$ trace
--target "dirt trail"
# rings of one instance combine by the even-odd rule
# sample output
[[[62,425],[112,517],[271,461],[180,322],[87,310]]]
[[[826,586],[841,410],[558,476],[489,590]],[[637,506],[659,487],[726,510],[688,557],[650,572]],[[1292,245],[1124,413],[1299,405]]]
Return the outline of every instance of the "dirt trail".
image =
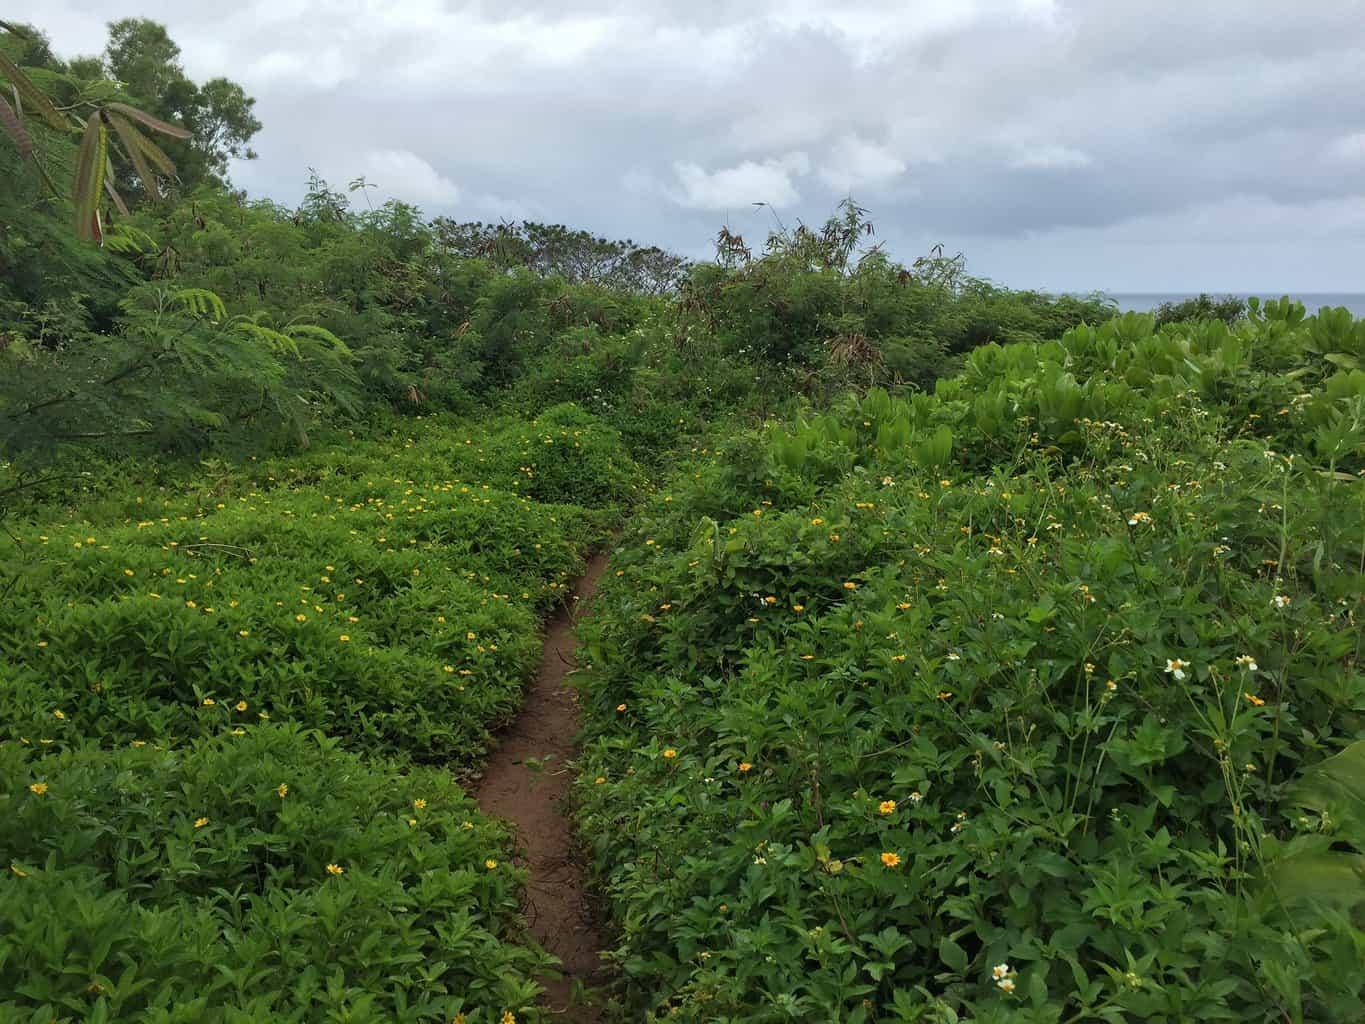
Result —
[[[541,1001],[561,1020],[578,1024],[594,1024],[602,1019],[599,1009],[590,1005],[570,1005],[575,980],[589,987],[600,981],[602,941],[593,921],[572,828],[564,803],[572,782],[573,739],[579,728],[579,714],[565,677],[574,668],[574,617],[592,596],[607,559],[605,554],[593,557],[576,587],[571,607],[555,615],[547,624],[539,672],[527,693],[522,713],[500,737],[500,744],[488,762],[476,795],[483,812],[512,822],[520,844],[519,860],[529,871],[526,915],[531,932],[538,942],[562,961],[563,978],[543,980],[546,992]],[[528,762],[532,760],[543,762],[537,771]]]

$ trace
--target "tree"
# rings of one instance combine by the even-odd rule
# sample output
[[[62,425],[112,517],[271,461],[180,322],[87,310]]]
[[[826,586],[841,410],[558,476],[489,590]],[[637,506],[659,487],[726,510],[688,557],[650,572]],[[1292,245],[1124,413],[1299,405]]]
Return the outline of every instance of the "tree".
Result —
[[[192,138],[167,145],[168,154],[176,164],[182,188],[189,190],[202,183],[225,184],[230,159],[253,159],[257,155],[249,147],[249,141],[263,127],[253,114],[254,101],[239,84],[221,76],[198,86],[186,74],[180,61],[180,47],[172,40],[164,26],[149,19],[125,18],[111,23],[104,58],[105,71],[156,116],[185,125]]]

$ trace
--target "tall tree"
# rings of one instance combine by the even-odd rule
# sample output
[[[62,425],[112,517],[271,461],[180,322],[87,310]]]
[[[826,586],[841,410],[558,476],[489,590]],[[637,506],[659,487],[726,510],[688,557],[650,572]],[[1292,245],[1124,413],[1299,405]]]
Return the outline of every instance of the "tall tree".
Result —
[[[126,18],[111,23],[104,58],[105,71],[115,79],[153,115],[185,126],[192,134],[191,139],[166,145],[167,155],[175,162],[183,188],[190,189],[201,183],[226,184],[229,160],[255,158],[248,141],[262,128],[253,111],[255,102],[239,84],[221,76],[199,86],[187,76],[180,59],[181,51],[164,26],[150,19]]]

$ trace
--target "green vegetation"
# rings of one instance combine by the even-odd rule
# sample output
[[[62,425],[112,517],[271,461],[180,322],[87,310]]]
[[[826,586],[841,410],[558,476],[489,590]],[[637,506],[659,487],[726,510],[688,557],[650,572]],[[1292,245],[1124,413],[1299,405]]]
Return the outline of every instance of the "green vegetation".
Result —
[[[1364,994],[1365,682],[1359,665],[1365,536],[1365,326],[1343,311],[1209,302],[1119,318],[1110,302],[1013,291],[967,276],[963,259],[937,250],[905,266],[876,246],[866,211],[848,200],[823,227],[776,228],[759,248],[722,229],[713,263],[555,225],[431,222],[402,202],[362,210],[315,174],[297,210],[230,191],[225,172],[256,131],[251,99],[230,82],[192,83],[160,25],[117,21],[103,57],[59,61],[36,31],[0,24],[0,129],[0,884],[0,1018],[39,1021],[529,1021],[549,959],[526,935],[512,837],[463,793],[539,659],[539,622],[560,605],[589,552],[619,537],[597,612],[582,628],[586,727],[577,820],[613,923],[620,1018],[690,1021],[1350,1021]]]
[[[1156,325],[1160,327],[1168,323],[1176,323],[1214,319],[1221,320],[1231,326],[1246,315],[1248,306],[1244,300],[1235,296],[1212,297],[1204,292],[1195,297],[1179,301],[1162,303],[1155,311]]]
[[[678,1021],[1352,1020],[1365,982],[1359,959],[1365,822],[1359,795],[1365,679],[1360,669],[1365,447],[1365,373],[1337,369],[1365,357],[1365,327],[1339,312],[1305,320],[1301,305],[1271,303],[1235,331],[1218,321],[1154,333],[1152,317],[1133,315],[1068,332],[1058,343],[979,348],[933,395],[844,397],[833,409],[740,435],[675,478],[634,528],[589,626],[591,735],[581,778],[582,826],[621,929],[619,955],[632,1011]]]

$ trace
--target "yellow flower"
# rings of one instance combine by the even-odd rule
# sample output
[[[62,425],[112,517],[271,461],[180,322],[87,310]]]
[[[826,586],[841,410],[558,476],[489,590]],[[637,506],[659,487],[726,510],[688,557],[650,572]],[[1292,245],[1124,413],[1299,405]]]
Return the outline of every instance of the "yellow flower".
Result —
[[[43,782],[37,782],[30,785],[29,788],[32,793],[39,796],[47,794],[48,788],[47,783]]]
[[[427,805],[427,800],[420,798],[413,800],[413,807],[419,810],[424,809]]]
[[[10,868],[13,874],[17,877],[23,878],[28,876],[28,873],[12,863]]]
[[[880,857],[882,864],[888,868],[897,868],[901,863],[901,857],[896,852],[883,852]]]
[[[597,776],[594,781],[596,785],[601,785],[606,783],[606,778],[602,776]]]
[[[495,859],[489,858],[485,860],[484,865],[486,869],[491,871],[497,869],[498,863]]]
[[[350,638],[348,634],[342,634],[338,637],[340,642],[349,642]]]
[[[307,621],[307,616],[301,613],[295,615],[296,621],[301,623]]]
[[[205,817],[200,817],[195,820],[194,824],[194,828],[198,829],[204,827],[208,824],[208,819]]]
[[[858,589],[858,583],[851,581],[847,581],[843,583],[843,588],[847,590],[852,591]]]
[[[210,697],[205,697],[202,702],[203,706],[209,707],[210,706],[214,706],[216,703],[214,699]]]
[[[894,813],[897,806],[895,800],[884,800],[878,804],[879,813],[883,815],[889,815]]]
[[[65,716],[64,712],[59,709],[53,712],[55,718],[59,720],[64,720],[66,716]]]
[[[235,705],[235,709],[239,712],[244,712],[248,709],[248,705],[247,701],[243,700],[239,700],[239,702]]]
[[[746,773],[752,770],[752,764],[748,762],[741,762],[738,767],[738,770],[742,773]]]
[[[279,797],[283,798],[287,796],[289,789],[287,784],[282,783],[277,787],[276,792]]]
[[[1249,693],[1244,693],[1243,695],[1253,706],[1258,707],[1264,706],[1265,701],[1257,695]]]
[[[515,1015],[510,1011],[504,1011],[500,1019],[499,1024],[517,1024]]]
[[[617,712],[624,712],[628,706],[625,703],[619,703],[616,708]]]
[[[343,874],[345,869],[339,865],[334,863],[330,863],[326,865],[326,871],[333,876],[339,876]]]
[[[664,750],[662,755],[664,759],[669,760],[675,759],[677,755],[677,751],[673,748],[669,748]]]

